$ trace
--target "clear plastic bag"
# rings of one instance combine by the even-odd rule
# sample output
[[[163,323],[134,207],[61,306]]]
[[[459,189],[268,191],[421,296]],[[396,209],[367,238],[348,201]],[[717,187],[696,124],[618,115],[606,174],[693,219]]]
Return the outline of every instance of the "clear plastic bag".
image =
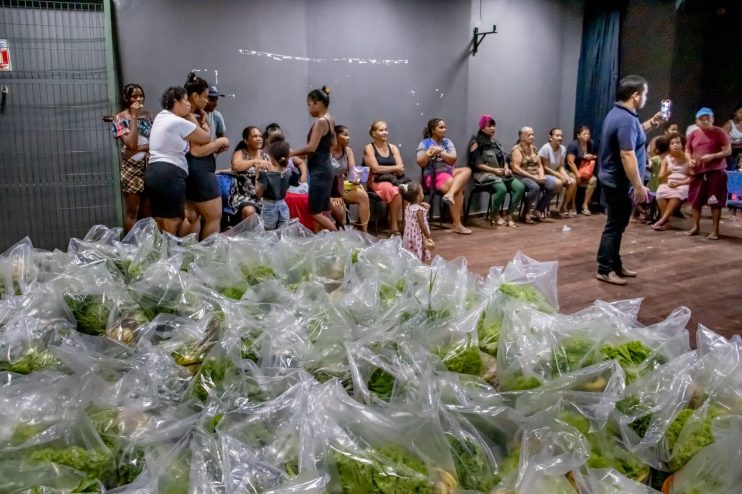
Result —
[[[655,468],[661,468],[660,459],[654,448],[663,438],[670,424],[680,411],[689,403],[692,393],[691,385],[699,364],[696,352],[689,352],[671,361],[642,378],[627,386],[624,396],[616,405],[615,415],[621,430],[624,442],[631,451],[649,453],[644,459]]]
[[[557,300],[557,262],[540,262],[530,258],[519,251],[502,271],[496,270],[490,272],[490,277],[500,275],[498,291],[505,298],[514,299],[522,304],[526,304],[544,312],[551,313],[558,311],[559,306]]]
[[[38,275],[38,270],[34,258],[34,252],[30,239],[26,237],[8,249],[0,255],[0,299],[23,295],[28,292],[32,284],[35,282]]]
[[[322,401],[327,417],[318,425],[320,433],[315,443],[332,478],[328,492],[376,492],[380,493],[425,492],[432,493],[434,488],[451,492],[456,488],[454,464],[446,440],[436,414],[422,414],[399,411],[388,415],[361,404],[350,398],[337,384],[327,383],[321,393],[316,394],[317,399]]]
[[[739,467],[739,460],[742,456],[742,436],[738,434],[732,434],[719,440],[702,450],[681,469],[666,481],[663,491],[669,494],[727,494],[733,492],[737,492],[742,481],[742,471]]]
[[[575,478],[580,494],[660,494],[658,491],[646,485],[632,480],[613,469],[588,469],[584,472],[576,472]]]

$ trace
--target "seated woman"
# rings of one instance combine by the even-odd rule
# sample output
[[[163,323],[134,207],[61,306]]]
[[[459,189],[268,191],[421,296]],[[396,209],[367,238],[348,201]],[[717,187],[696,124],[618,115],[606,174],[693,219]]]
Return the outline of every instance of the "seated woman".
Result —
[[[349,129],[343,125],[335,125],[335,131],[336,139],[335,144],[331,149],[331,157],[336,176],[336,181],[331,198],[332,212],[333,216],[340,225],[344,224],[345,218],[345,204],[357,204],[361,230],[366,232],[370,215],[369,199],[365,190],[360,183],[360,177],[356,167],[354,153],[348,145],[350,138]]]
[[[472,139],[469,146],[469,164],[473,171],[474,181],[481,186],[490,185],[490,208],[492,212],[491,223],[516,227],[512,215],[520,205],[525,189],[521,181],[513,176],[508,166],[506,159],[507,154],[501,144],[494,138],[496,130],[496,123],[491,115],[482,115],[479,121],[479,131]],[[500,211],[509,192],[510,198],[508,208],[503,217]]]
[[[596,160],[597,157],[594,142],[590,139],[591,135],[590,128],[586,126],[582,126],[577,130],[576,139],[568,145],[566,159],[567,167],[567,171],[570,177],[575,179],[577,186],[586,188],[582,206],[581,213],[585,215],[591,215],[589,207],[592,196],[597,185],[597,179],[594,174],[587,178],[581,178],[579,170],[585,160]],[[570,216],[576,216],[576,188],[571,196],[565,198],[565,202],[569,212]]]
[[[370,168],[368,183],[368,188],[379,196],[387,205],[388,227],[391,234],[400,234],[399,221],[402,208],[402,198],[394,181],[404,175],[404,165],[398,147],[388,142],[388,135],[387,124],[382,121],[373,121],[368,132],[372,139],[372,143],[365,145],[363,163]]]
[[[419,143],[417,150],[417,163],[423,170],[423,177],[424,183],[427,188],[443,192],[442,200],[451,206],[452,231],[459,234],[468,235],[473,232],[469,229],[464,227],[461,221],[461,213],[463,208],[465,187],[471,176],[471,168],[454,168],[457,160],[457,155],[453,142],[446,138],[446,125],[442,118],[434,118],[429,120],[423,132],[424,139]],[[433,181],[433,172],[435,172],[435,185]]]
[[[688,156],[685,152],[685,137],[675,132],[668,137],[669,153],[662,162],[659,174],[660,185],[657,190],[657,200],[663,216],[651,227],[661,231],[670,228],[669,221],[675,211],[679,209],[682,204],[688,197],[689,186],[691,179],[689,173],[691,163]]]
[[[529,127],[524,127],[519,130],[518,139],[511,152],[511,163],[514,174],[519,177],[525,187],[525,202],[523,212],[522,221],[529,224],[546,220],[548,216],[548,208],[556,190],[561,186],[561,181],[550,175],[546,175],[536,149],[533,145],[534,139],[533,129]],[[535,212],[531,215],[531,210],[535,208]]]
[[[560,181],[561,185],[555,194],[561,192],[562,187],[566,188],[567,194],[576,192],[576,182],[567,173],[565,169],[566,147],[562,144],[563,138],[563,131],[558,128],[552,128],[549,132],[548,142],[543,145],[539,150],[539,157],[546,174],[554,177]],[[566,200],[563,200],[559,211],[560,218],[567,217]]]
[[[256,194],[256,183],[257,167],[267,167],[270,163],[270,156],[262,150],[263,138],[259,128],[254,126],[247,126],[242,133],[242,139],[238,144],[234,151],[231,162],[231,168],[238,176],[236,183],[236,189],[230,196],[229,205],[240,215],[243,220],[260,210],[260,202]]]

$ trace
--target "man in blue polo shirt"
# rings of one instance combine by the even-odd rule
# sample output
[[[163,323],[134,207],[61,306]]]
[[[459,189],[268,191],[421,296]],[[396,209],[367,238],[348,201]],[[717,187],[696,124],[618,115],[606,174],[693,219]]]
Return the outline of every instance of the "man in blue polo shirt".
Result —
[[[629,75],[620,80],[617,91],[617,101],[606,116],[603,123],[598,161],[599,171],[598,177],[601,183],[607,218],[602,235],[597,257],[598,265],[597,279],[611,284],[626,285],[626,277],[635,277],[637,273],[624,267],[619,254],[622,236],[629,222],[632,209],[632,198],[629,192],[633,186],[633,199],[638,203],[647,202],[648,190],[642,183],[647,161],[645,145],[646,141],[645,130],[658,126],[661,119],[660,111],[644,123],[640,122],[637,111],[645,106],[648,92],[647,81],[638,75]]]

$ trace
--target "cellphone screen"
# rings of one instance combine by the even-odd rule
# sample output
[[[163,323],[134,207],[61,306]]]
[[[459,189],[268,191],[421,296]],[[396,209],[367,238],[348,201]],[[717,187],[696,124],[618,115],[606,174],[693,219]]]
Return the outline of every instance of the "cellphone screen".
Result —
[[[663,120],[668,121],[671,115],[671,100],[667,99],[664,100],[663,101],[662,99],[660,112]]]

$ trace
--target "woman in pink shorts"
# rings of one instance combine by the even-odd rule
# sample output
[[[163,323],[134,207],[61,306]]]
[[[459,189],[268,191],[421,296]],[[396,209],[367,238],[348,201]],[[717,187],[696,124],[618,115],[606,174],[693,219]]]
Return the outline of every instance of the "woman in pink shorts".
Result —
[[[423,132],[423,139],[417,147],[417,163],[422,168],[425,186],[430,189],[433,185],[432,180],[433,170],[435,170],[435,190],[443,192],[443,200],[451,207],[452,225],[452,230],[457,233],[467,235],[473,232],[469,229],[464,227],[461,222],[461,213],[463,208],[465,187],[471,176],[471,169],[467,167],[461,168],[454,168],[457,158],[456,152],[453,142],[446,138],[446,124],[441,118],[432,118],[428,123]]]
[[[399,220],[403,203],[396,180],[404,175],[404,165],[398,147],[388,142],[388,135],[387,124],[382,121],[374,121],[371,125],[369,132],[373,142],[365,146],[363,161],[370,169],[368,181],[368,188],[377,194],[387,205],[388,223],[390,234],[399,234]]]
[[[668,136],[669,153],[662,162],[658,178],[661,182],[657,190],[657,200],[663,216],[651,228],[662,231],[670,228],[669,221],[673,214],[688,198],[690,181],[689,170],[691,163],[685,152],[685,137],[677,133],[673,133]]]

